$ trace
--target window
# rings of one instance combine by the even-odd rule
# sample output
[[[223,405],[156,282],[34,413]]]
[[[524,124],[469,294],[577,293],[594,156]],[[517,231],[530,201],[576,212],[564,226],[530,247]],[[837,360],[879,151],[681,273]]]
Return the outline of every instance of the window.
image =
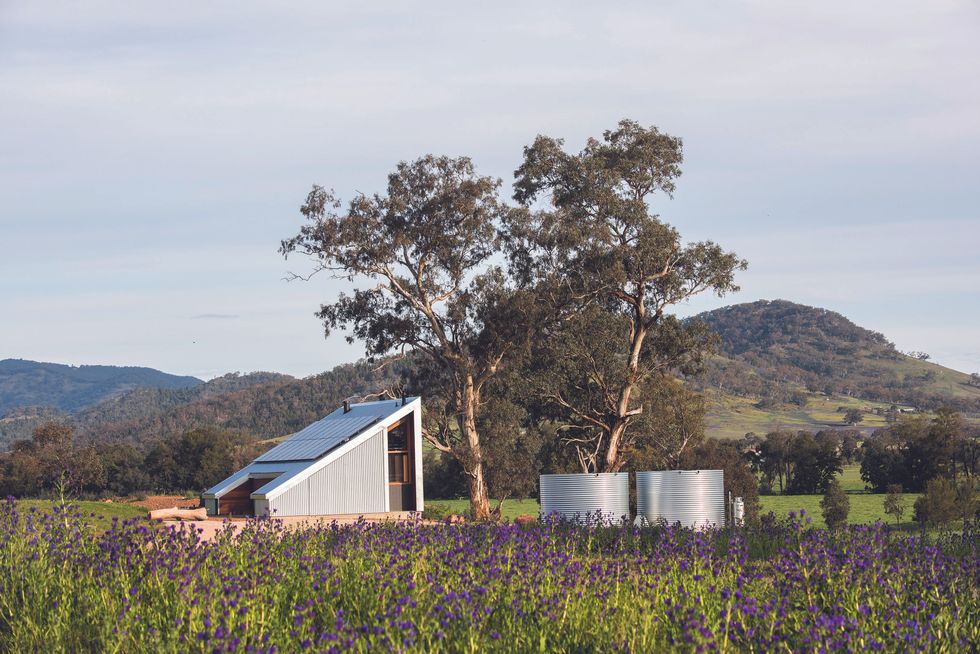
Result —
[[[409,467],[409,457],[408,453],[388,453],[389,475],[389,483],[409,483],[411,479]]]
[[[410,424],[408,419],[404,419],[389,429],[388,434],[388,451],[403,451],[407,452],[409,448],[409,442],[408,433]]]
[[[390,484],[407,484],[412,483],[412,462],[411,451],[413,418],[411,414],[394,425],[390,427],[387,434],[388,442],[388,480]]]

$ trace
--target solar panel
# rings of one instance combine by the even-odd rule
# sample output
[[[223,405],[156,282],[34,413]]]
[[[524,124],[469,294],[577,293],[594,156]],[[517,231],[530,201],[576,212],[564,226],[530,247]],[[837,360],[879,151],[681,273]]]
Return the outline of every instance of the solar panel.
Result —
[[[256,462],[273,462],[311,460],[319,458],[379,420],[377,415],[326,418],[310,425],[292,436],[287,440],[255,459]]]

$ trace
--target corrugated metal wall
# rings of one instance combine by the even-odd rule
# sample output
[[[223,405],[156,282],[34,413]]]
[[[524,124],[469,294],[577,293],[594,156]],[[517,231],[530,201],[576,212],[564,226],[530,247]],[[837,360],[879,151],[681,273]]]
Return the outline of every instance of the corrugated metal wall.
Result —
[[[724,479],[722,470],[694,470],[676,471],[653,471],[636,473],[637,483],[637,513],[640,520],[648,524],[656,524],[662,520],[669,524],[680,523],[683,527],[699,528],[725,525],[725,510]]]
[[[629,519],[629,473],[597,473],[595,474],[556,474],[540,476],[540,499],[542,516],[557,514],[566,519],[583,522],[588,518],[594,519],[597,513],[601,513],[604,522],[617,522],[623,518]]]
[[[385,511],[387,488],[384,464],[386,460],[383,435],[379,432],[308,478],[268,501],[272,516],[376,513]]]

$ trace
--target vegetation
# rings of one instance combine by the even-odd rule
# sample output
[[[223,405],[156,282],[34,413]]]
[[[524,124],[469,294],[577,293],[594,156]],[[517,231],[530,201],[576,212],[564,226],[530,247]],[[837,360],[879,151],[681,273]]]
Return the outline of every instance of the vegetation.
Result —
[[[265,447],[242,439],[234,433],[213,428],[197,429],[159,439],[147,447],[139,448],[131,444],[119,444],[110,448],[101,448],[80,442],[68,424],[48,423],[36,429],[32,440],[15,442],[13,452],[0,461],[0,495],[15,495],[21,497],[51,496],[66,491],[74,495],[123,495],[152,489],[170,491],[189,489],[202,490],[228,476],[255,457]]]
[[[897,525],[899,524],[905,512],[905,508],[902,501],[902,487],[898,484],[890,484],[884,502],[884,512],[889,515],[894,517]]]
[[[70,505],[71,512],[67,514],[73,524],[84,531],[96,534],[103,533],[119,522],[147,517],[147,510],[143,507],[122,502],[92,501],[72,501]],[[65,504],[60,500],[27,499],[15,501],[17,512],[22,515],[32,515],[57,514],[63,516],[67,513],[60,508]]]
[[[147,387],[173,389],[193,387],[203,382],[193,377],[172,375],[148,368],[93,365],[73,366],[16,359],[0,360],[0,417],[13,409],[31,406],[53,407],[65,412],[72,412],[137,387]]]
[[[887,428],[877,430],[864,444],[860,475],[874,492],[884,492],[890,484],[899,484],[907,490],[918,492],[923,490],[929,480],[939,477],[955,479],[959,476],[976,476],[980,462],[980,443],[975,435],[967,433],[962,420],[955,412],[942,408],[931,421],[923,416],[906,418]]]
[[[850,649],[894,651],[965,651],[980,638],[980,616],[975,609],[978,557],[974,536],[948,537],[934,546],[915,537],[891,538],[885,528],[853,527],[838,536],[796,524],[769,524],[739,533],[623,528],[597,530],[554,523],[526,527],[499,525],[352,524],[286,530],[274,521],[249,522],[239,534],[226,532],[210,543],[202,543],[192,529],[147,529],[143,521],[119,522],[99,536],[77,526],[68,507],[47,514],[21,513],[13,502],[0,505],[0,649],[7,651],[264,651],[538,652],[543,651],[805,651]]]
[[[564,445],[572,447],[582,472],[618,472],[626,465],[633,451],[649,443],[658,446],[669,464],[692,442],[690,435],[668,440],[663,433],[652,438],[663,396],[650,387],[664,386],[663,377],[695,373],[714,343],[711,333],[698,321],[683,323],[669,313],[675,306],[705,291],[720,295],[736,290],[734,272],[745,268],[745,262],[710,241],[684,244],[678,231],[651,212],[650,201],[655,194],[672,195],[682,159],[680,139],[625,119],[576,154],[565,153],[562,140],[539,135],[525,150],[523,162],[515,174],[515,198],[528,209],[525,219],[514,225],[509,237],[516,242],[513,264],[520,278],[544,288],[544,297],[570,299],[562,304],[563,318],[545,338],[536,341],[529,372],[532,395],[541,401],[534,413],[551,421]]]
[[[416,376],[426,393],[428,411],[423,435],[433,447],[457,460],[466,474],[474,515],[487,518],[490,510],[485,454],[487,434],[484,423],[492,414],[485,410],[491,383],[508,367],[547,322],[534,289],[517,287],[508,269],[497,265],[507,224],[521,218],[499,199],[500,180],[477,175],[470,159],[427,156],[412,162],[401,162],[389,177],[386,194],[354,197],[344,210],[335,195],[315,185],[301,210],[306,220],[298,235],[281,243],[282,254],[302,253],[315,261],[314,273],[328,271],[347,279],[367,282],[370,286],[339,298],[319,311],[327,332],[350,327],[352,336],[363,341],[368,357],[412,353],[416,359]]]
[[[881,334],[860,328],[839,314],[782,300],[762,301],[720,308],[697,316],[719,335],[721,358],[713,359],[708,366],[702,384],[729,394],[755,398],[771,406],[792,404],[797,393],[836,395],[931,410],[946,406],[965,413],[980,413],[980,388],[971,385],[969,376],[901,353]]]
[[[848,523],[849,501],[839,482],[835,479],[827,484],[826,491],[821,501],[821,508],[824,521],[828,529],[836,532],[841,530]]]
[[[977,499],[974,478],[964,478],[958,483],[944,477],[938,477],[927,482],[925,493],[914,503],[915,520],[924,526],[937,527],[944,527],[955,520],[966,520],[975,519],[980,511],[980,504]]]

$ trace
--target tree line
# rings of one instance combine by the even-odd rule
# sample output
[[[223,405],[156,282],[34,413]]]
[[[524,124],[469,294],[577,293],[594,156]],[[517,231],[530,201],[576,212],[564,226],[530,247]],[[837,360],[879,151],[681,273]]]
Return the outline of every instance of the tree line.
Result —
[[[104,446],[88,443],[77,437],[71,425],[51,421],[36,428],[31,439],[16,441],[12,451],[0,461],[0,495],[41,496],[66,491],[75,496],[125,495],[148,491],[175,492],[199,492],[241,468],[267,447],[234,432],[215,428],[202,428],[168,435],[144,446],[126,442]]]

